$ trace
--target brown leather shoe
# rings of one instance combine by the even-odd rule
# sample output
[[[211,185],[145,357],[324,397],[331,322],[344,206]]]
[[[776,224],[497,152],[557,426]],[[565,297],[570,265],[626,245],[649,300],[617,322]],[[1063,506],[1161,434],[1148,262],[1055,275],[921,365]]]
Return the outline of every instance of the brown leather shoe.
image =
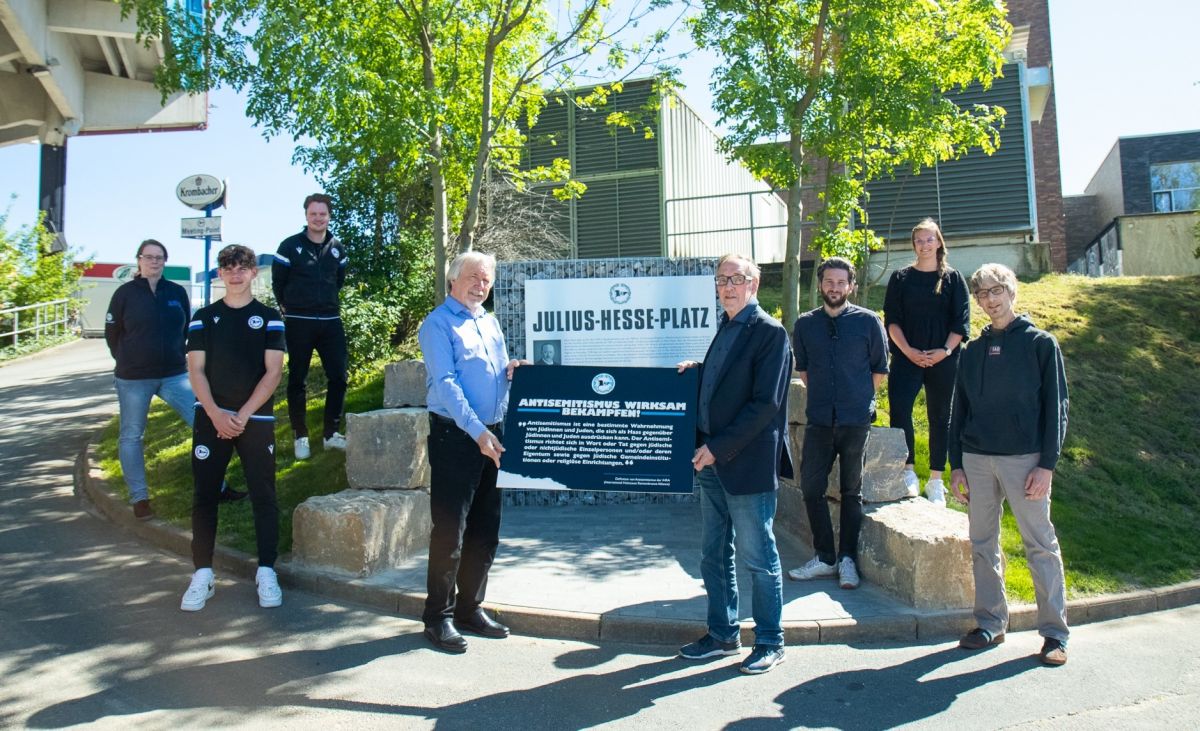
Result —
[[[492,638],[507,638],[510,632],[508,627],[495,621],[481,608],[476,608],[467,618],[455,618],[454,623],[460,629],[482,636]]]
[[[1053,666],[1060,666],[1066,664],[1067,660],[1067,646],[1062,642],[1053,638],[1045,638],[1043,646],[1039,654],[1040,659],[1043,664]]]
[[[146,521],[152,519],[154,515],[148,499],[144,499],[134,503],[133,508],[134,517],[139,520]]]

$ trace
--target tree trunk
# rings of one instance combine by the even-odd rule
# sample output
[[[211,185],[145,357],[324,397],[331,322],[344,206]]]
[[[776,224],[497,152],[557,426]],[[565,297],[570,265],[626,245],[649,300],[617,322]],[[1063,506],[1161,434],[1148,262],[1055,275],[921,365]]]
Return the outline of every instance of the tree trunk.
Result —
[[[433,200],[432,230],[435,277],[435,303],[439,304],[444,301],[447,291],[447,248],[448,220],[446,186],[443,169],[440,133],[435,122],[431,126],[432,140],[430,146],[430,162],[429,166]]]
[[[449,229],[443,152],[440,127],[436,116],[430,120],[428,129],[429,141],[428,153],[430,157],[429,168],[433,199],[432,242],[434,255],[435,285],[434,300],[436,305],[443,302],[447,293],[447,249]],[[437,94],[432,37],[427,27],[420,27],[419,37],[421,41],[423,60],[423,81],[426,92],[433,96]]]
[[[803,147],[799,133],[792,133],[789,145],[789,150],[796,172],[796,176],[788,192],[786,242],[782,274],[783,280],[783,323],[789,330],[799,314],[799,277],[801,270],[801,252],[803,208],[801,196]]]
[[[495,50],[490,46],[485,50],[482,76],[479,144],[473,165],[471,183],[469,189],[462,223],[458,237],[458,249],[460,253],[470,251],[473,247],[474,233],[479,220],[480,200],[482,187],[490,154],[490,140],[493,135],[494,125],[492,118],[492,87]]]

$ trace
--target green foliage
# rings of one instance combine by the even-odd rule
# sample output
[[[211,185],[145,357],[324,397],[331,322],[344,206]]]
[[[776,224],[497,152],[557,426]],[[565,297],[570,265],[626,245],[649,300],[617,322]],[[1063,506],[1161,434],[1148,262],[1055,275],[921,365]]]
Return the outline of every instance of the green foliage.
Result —
[[[271,134],[287,133],[306,144],[298,158],[333,178],[369,180],[383,187],[415,191],[427,205],[438,300],[443,292],[446,254],[471,249],[480,221],[481,193],[489,170],[516,175],[523,140],[516,123],[522,117],[532,122],[544,103],[543,91],[559,88],[595,57],[622,64],[629,56],[609,25],[610,0],[586,0],[553,10],[538,0],[495,3],[484,0],[212,0],[204,24],[197,24],[175,4],[152,0],[120,0],[124,12],[136,11],[141,42],[162,36],[169,52],[155,79],[164,93],[177,89],[200,91],[225,83],[249,94],[248,113]],[[619,32],[667,0],[635,0],[627,24],[615,23]],[[570,186],[559,195],[579,194],[579,186]]]
[[[691,33],[699,46],[716,52],[721,59],[711,85],[721,124],[729,130],[722,143],[726,152],[743,160],[760,177],[792,190],[784,276],[784,310],[788,320],[796,316],[800,231],[799,185],[815,161],[830,162],[817,242],[824,255],[852,249],[860,261],[876,239],[870,230],[848,233],[853,215],[861,215],[862,183],[904,166],[915,168],[963,155],[972,147],[990,154],[995,149],[1004,110],[997,107],[958,108],[945,94],[977,82],[987,87],[1003,66],[1001,53],[1011,32],[1001,5],[990,0],[945,0],[939,3],[904,0],[781,0],[765,3],[748,0],[702,0],[702,12],[692,20]]]
[[[40,224],[23,227],[12,233],[6,229],[8,214],[0,214],[0,307],[16,307],[75,297],[83,268],[75,261],[73,252],[51,253],[51,246],[56,238]]]

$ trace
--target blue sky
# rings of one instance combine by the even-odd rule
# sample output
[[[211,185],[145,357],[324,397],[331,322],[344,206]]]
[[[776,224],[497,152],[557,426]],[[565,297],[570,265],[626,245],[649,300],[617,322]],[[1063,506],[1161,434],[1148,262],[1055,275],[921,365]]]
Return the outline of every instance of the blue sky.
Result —
[[[172,263],[201,268],[204,242],[178,238],[180,217],[198,215],[175,200],[174,186],[187,175],[206,173],[230,179],[230,206],[222,214],[226,240],[247,244],[259,251],[272,251],[281,239],[303,227],[303,196],[318,189],[314,177],[291,165],[292,141],[285,137],[267,141],[243,114],[244,99],[223,89],[210,95],[209,128],[205,131],[72,138],[69,142],[66,229],[70,245],[99,261],[129,261],[140,239],[160,238],[170,249]],[[1195,0],[1156,0],[1139,4],[1137,13],[1123,0],[1050,0],[1056,96],[1064,194],[1080,193],[1119,136],[1200,129],[1200,65],[1196,61],[1196,29],[1200,27],[1200,3]],[[0,210],[8,208],[10,229],[35,220],[38,190],[38,146],[29,144],[0,147]],[[684,62],[684,99],[715,127],[707,86],[712,61],[698,56]]]

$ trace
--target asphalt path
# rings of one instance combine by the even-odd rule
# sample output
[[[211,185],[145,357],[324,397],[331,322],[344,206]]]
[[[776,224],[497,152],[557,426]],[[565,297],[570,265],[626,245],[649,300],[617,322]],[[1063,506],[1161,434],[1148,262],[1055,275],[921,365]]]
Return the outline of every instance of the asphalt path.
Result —
[[[184,614],[177,608],[191,569],[184,559],[141,545],[120,529],[93,515],[72,490],[72,462],[115,407],[109,359],[101,341],[83,341],[0,369],[0,727],[203,728],[222,727],[483,729],[678,728],[687,729],[872,728],[1194,728],[1200,713],[1200,606],[1081,626],[1072,634],[1070,663],[1062,668],[1042,668],[1034,656],[1041,639],[1029,632],[1010,635],[1007,643],[982,653],[965,653],[950,643],[922,645],[827,645],[788,648],[787,662],[765,677],[737,674],[735,657],[691,664],[673,657],[674,648],[646,645],[593,644],[522,637],[498,641],[472,637],[466,656],[443,655],[424,644],[419,623],[297,591],[286,591],[283,608],[260,610],[251,582],[218,576],[217,594],[200,613]]]

